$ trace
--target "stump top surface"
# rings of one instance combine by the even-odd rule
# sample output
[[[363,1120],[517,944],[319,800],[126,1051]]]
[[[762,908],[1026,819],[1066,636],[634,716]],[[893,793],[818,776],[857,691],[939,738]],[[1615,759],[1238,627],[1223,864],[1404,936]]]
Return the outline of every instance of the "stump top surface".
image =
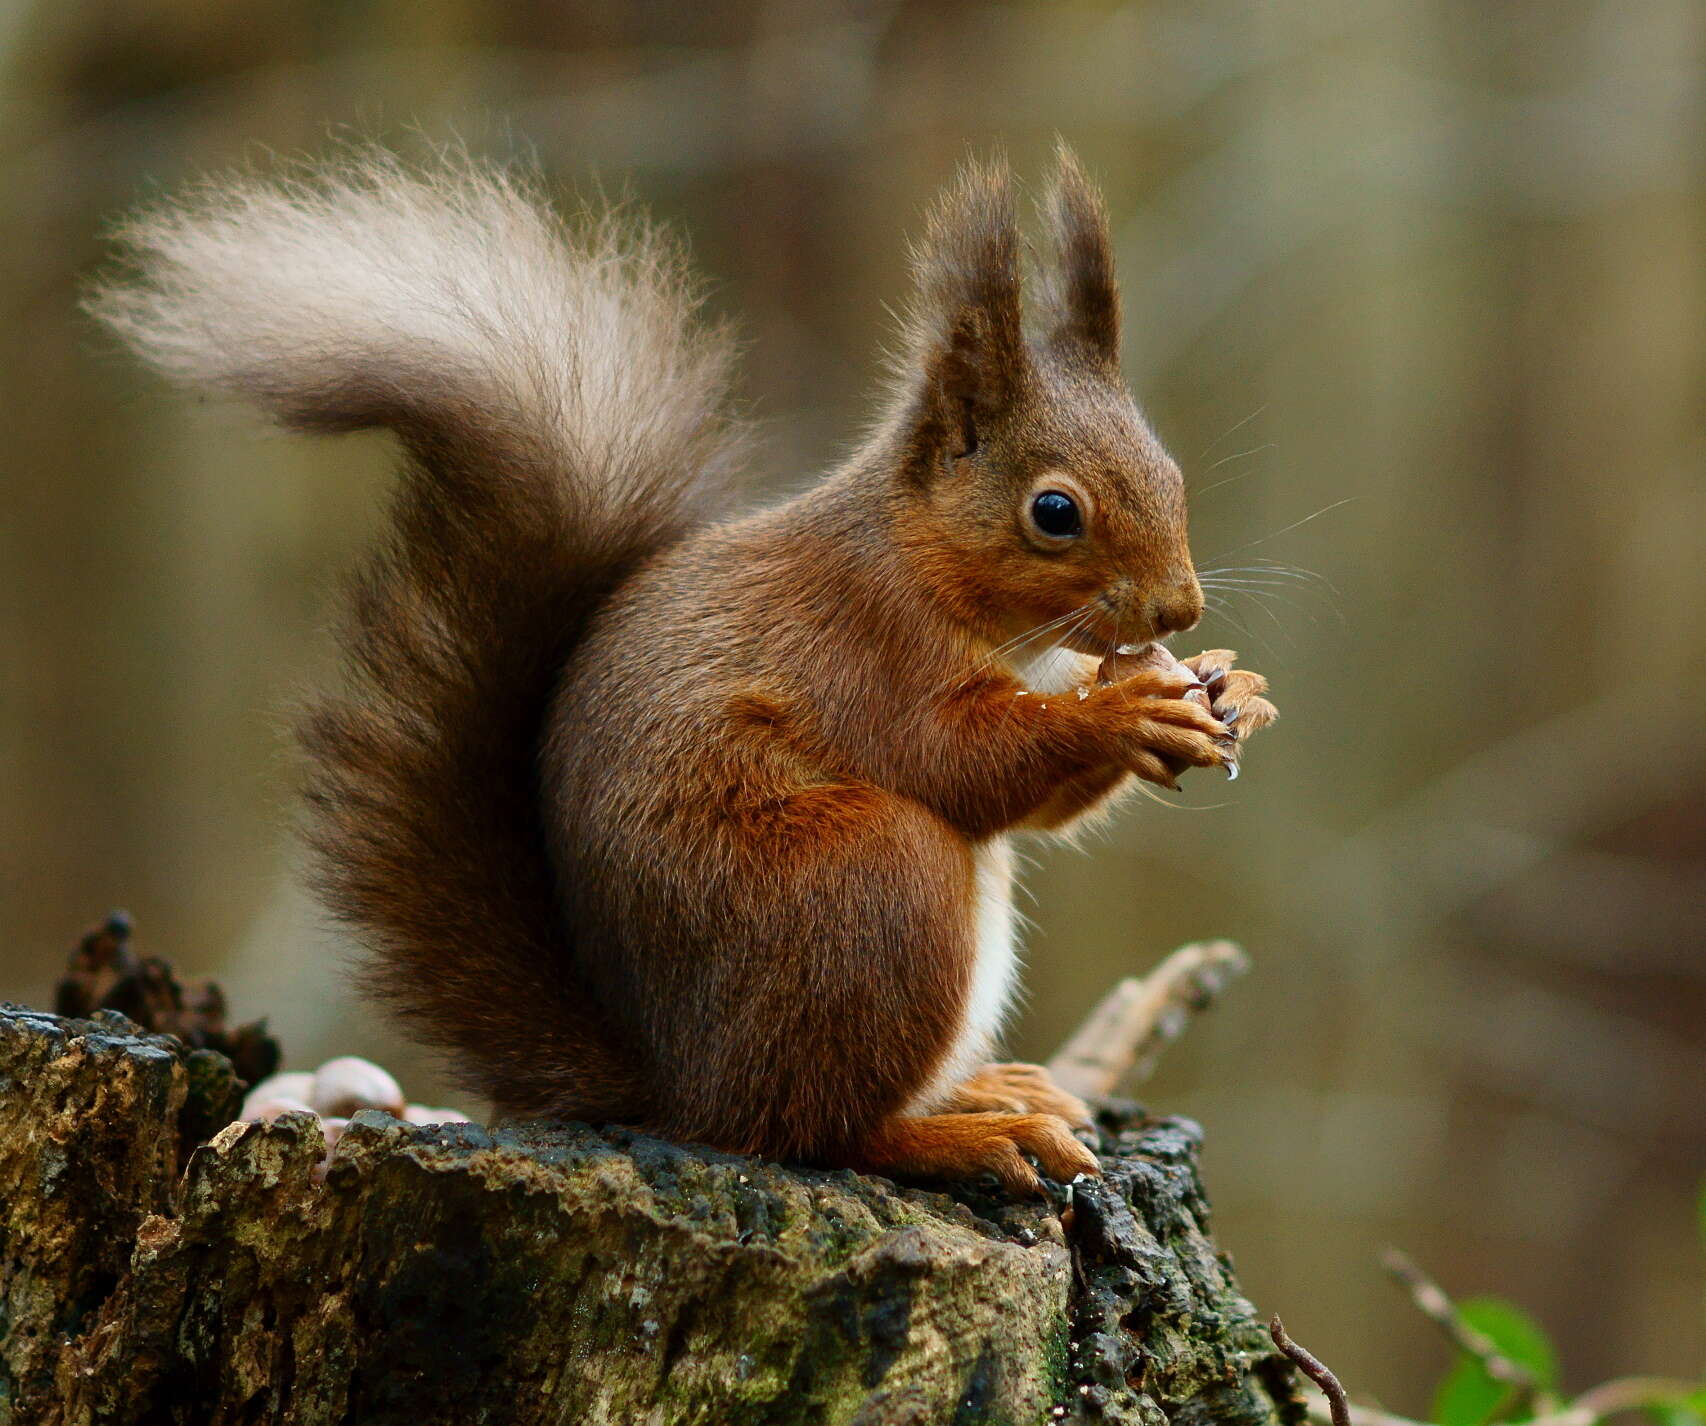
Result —
[[[1194,1125],[1125,1108],[1103,1114],[1103,1179],[1074,1186],[1070,1203],[1011,1203],[991,1185],[907,1186],[849,1172],[789,1167],[588,1125],[411,1126],[374,1110],[357,1115],[327,1165],[316,1121],[289,1114],[269,1125],[229,1123],[241,1087],[221,1057],[142,1032],[114,1013],[76,1021],[5,1005],[0,1015],[0,1256],[16,1265],[0,1288],[0,1422],[508,1422],[896,1423],[1192,1420],[1265,1423],[1296,1415],[1287,1374],[1207,1233]]]

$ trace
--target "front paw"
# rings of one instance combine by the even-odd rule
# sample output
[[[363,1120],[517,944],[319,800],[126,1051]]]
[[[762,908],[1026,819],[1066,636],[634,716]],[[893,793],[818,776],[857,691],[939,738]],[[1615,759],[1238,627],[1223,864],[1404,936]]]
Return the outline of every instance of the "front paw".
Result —
[[[1111,657],[1101,665],[1099,693],[1124,702],[1122,765],[1140,778],[1177,791],[1177,775],[1192,766],[1224,767],[1235,777],[1237,736],[1213,709],[1209,688],[1197,671],[1157,643]]]
[[[1262,695],[1268,690],[1268,682],[1261,674],[1233,668],[1237,655],[1232,650],[1209,650],[1182,661],[1184,666],[1192,670],[1202,682],[1211,711],[1240,746],[1252,734],[1274,722],[1278,715],[1275,705]],[[1238,762],[1236,756],[1227,763],[1229,777],[1237,777]]]

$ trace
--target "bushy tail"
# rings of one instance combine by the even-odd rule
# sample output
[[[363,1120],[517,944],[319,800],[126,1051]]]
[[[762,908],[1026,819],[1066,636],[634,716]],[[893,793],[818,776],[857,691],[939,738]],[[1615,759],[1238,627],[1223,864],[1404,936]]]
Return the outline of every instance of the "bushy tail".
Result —
[[[536,751],[553,683],[592,610],[631,564],[704,518],[744,448],[744,432],[729,414],[730,338],[694,322],[697,297],[676,250],[649,227],[605,210],[565,230],[526,178],[453,157],[422,173],[365,149],[280,180],[241,179],[212,183],[133,219],[119,233],[133,270],[92,293],[90,309],[169,376],[250,399],[291,427],[319,432],[385,426],[400,436],[408,460],[385,543],[355,581],[344,634],[350,684],[306,718],[312,844],[325,897],[372,948],[370,986],[455,1058],[470,1084],[509,1110],[620,1118],[641,1112],[633,1076],[602,1038],[576,986],[540,827]]]

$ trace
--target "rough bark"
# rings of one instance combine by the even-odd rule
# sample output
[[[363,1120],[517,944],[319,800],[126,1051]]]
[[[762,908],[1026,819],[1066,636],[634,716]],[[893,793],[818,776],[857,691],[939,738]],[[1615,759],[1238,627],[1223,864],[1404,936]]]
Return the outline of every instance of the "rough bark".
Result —
[[[1301,1420],[1290,1377],[1207,1233],[1194,1125],[1125,1110],[1104,1115],[1105,1179],[1077,1187],[1070,1207],[1012,1204],[979,1187],[933,1192],[858,1175],[793,1169],[588,1126],[413,1127],[372,1111],[356,1116],[322,1176],[322,1136],[311,1117],[290,1114],[269,1125],[232,1123],[240,1084],[222,1056],[139,1030],[113,1011],[77,1021],[6,1006],[0,1017],[0,1423],[514,1423],[846,1423],[1221,1422],[1252,1426]]]

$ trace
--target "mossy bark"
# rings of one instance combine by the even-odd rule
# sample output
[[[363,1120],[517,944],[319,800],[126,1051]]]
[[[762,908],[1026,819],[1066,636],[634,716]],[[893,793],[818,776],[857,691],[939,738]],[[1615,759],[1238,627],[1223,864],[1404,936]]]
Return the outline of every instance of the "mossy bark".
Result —
[[[74,1021],[8,1007],[0,1025],[0,1426],[73,1423],[639,1423],[810,1423],[1275,1422],[1300,1420],[1287,1373],[1206,1232],[1193,1125],[1109,1114],[1104,1134],[1106,1178],[1077,1188],[1072,1206],[1015,1205],[974,1187],[938,1193],[844,1172],[798,1170],[587,1126],[412,1127],[373,1111],[356,1116],[323,1175],[321,1133],[306,1115],[265,1125],[232,1123],[238,1081],[220,1057],[138,1031],[114,1013]]]

